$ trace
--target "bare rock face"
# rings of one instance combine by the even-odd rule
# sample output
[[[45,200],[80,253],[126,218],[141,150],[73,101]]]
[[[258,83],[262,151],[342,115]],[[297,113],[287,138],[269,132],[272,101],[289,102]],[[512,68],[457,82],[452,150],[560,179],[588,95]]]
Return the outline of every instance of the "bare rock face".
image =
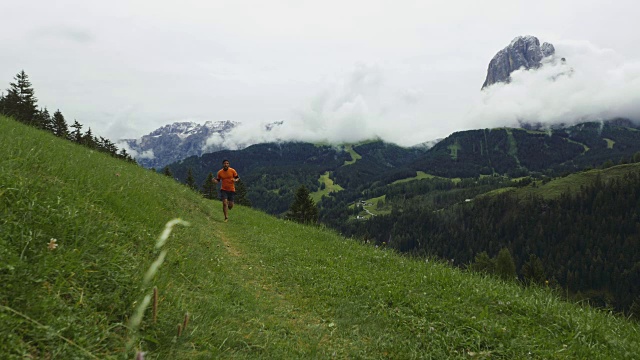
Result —
[[[206,152],[224,150],[223,146],[206,143],[211,136],[217,136],[222,139],[240,123],[230,121],[208,121],[202,125],[192,122],[180,122],[166,125],[138,139],[127,139],[121,140],[132,152],[136,161],[145,168],[160,168],[166,165],[194,155],[199,156]]]
[[[551,56],[555,53],[555,49],[553,45],[549,43],[543,43],[541,46],[538,38],[531,36],[518,36],[508,46],[501,50],[494,56],[489,65],[486,79],[482,87],[482,89],[496,83],[501,82],[506,83],[510,82],[510,73],[524,67],[526,70],[538,68],[542,65],[541,61],[546,57]]]
[[[208,121],[203,124],[192,122],[177,122],[160,127],[152,132],[137,139],[122,139],[117,144],[129,152],[138,164],[146,168],[154,168],[158,169],[191,156],[201,156],[206,153],[210,153],[223,150],[234,149],[241,149],[252,144],[235,141],[226,142],[231,136],[231,132],[242,123],[227,120],[225,121]],[[283,125],[284,121],[277,121],[264,125],[261,131],[269,132]]]

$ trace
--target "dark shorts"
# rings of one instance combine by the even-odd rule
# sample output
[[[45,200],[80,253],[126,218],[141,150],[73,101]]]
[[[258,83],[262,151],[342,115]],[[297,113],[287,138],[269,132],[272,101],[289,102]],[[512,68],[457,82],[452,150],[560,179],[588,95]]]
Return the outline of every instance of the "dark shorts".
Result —
[[[221,200],[225,200],[226,199],[230,202],[234,202],[234,198],[235,192],[223,190],[220,190],[220,196]]]

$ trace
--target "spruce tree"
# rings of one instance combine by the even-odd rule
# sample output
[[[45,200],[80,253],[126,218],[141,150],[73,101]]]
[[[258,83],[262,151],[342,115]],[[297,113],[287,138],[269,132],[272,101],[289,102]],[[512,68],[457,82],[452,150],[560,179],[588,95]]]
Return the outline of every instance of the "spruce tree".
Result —
[[[208,199],[215,199],[216,190],[216,186],[213,182],[213,180],[214,176],[213,176],[212,172],[210,172],[202,186],[203,197],[207,198]]]
[[[54,135],[55,135],[62,138],[67,138],[68,134],[68,127],[63,115],[60,111],[61,110],[58,110],[54,113],[53,118],[53,131]]]
[[[108,153],[113,156],[117,156],[118,149],[116,145],[108,139],[101,136],[99,137],[98,146],[100,150]]]
[[[501,278],[505,280],[513,280],[517,276],[516,269],[514,261],[510,252],[507,248],[502,248],[495,259],[495,270],[497,275]]]
[[[54,128],[53,121],[53,120],[47,108],[45,107],[46,108],[40,110],[36,115],[37,120],[36,121],[36,126],[39,128],[53,133]]]
[[[73,130],[74,129],[70,134],[70,140],[75,142],[77,143],[81,143],[82,139],[82,134],[81,129],[82,131],[82,125],[76,120],[74,120],[74,124],[70,126]]]
[[[311,197],[308,189],[303,185],[301,185],[296,192],[294,200],[286,216],[287,218],[297,222],[308,224],[315,224],[318,220],[318,208]]]
[[[173,175],[169,167],[167,166],[165,166],[165,168],[163,170],[164,175],[169,177],[173,178]]]
[[[82,137],[81,141],[80,143],[85,146],[93,149],[97,147],[98,143],[97,139],[96,139],[91,130],[91,128],[89,128]]]
[[[521,271],[523,277],[528,284],[535,283],[541,284],[545,281],[546,277],[543,263],[535,254],[531,254],[528,261],[523,264]]]
[[[236,193],[235,196],[235,203],[241,205],[249,207],[251,207],[251,203],[249,199],[248,199],[246,186],[242,180],[238,180],[235,184]]]
[[[7,91],[7,95],[3,99],[0,110],[3,114],[14,117],[17,120],[32,125],[36,125],[37,104],[37,99],[34,94],[34,91],[26,73],[23,70],[14,77],[15,82],[10,83],[10,87]]]
[[[122,148],[118,154],[117,157],[118,157],[125,160],[129,162],[136,163],[136,161],[131,155],[127,153],[126,149]],[[151,169],[155,172],[155,168]]]
[[[640,296],[638,296],[632,303],[628,311],[630,318],[640,321]]]
[[[491,274],[495,273],[495,260],[490,258],[486,251],[482,251],[476,255],[474,262],[470,264],[470,268],[474,271],[479,272],[483,272],[487,274]]]
[[[197,188],[194,177],[193,176],[192,169],[190,168],[188,168],[187,172],[187,176],[185,180],[185,184],[190,188],[194,190],[197,190]]]

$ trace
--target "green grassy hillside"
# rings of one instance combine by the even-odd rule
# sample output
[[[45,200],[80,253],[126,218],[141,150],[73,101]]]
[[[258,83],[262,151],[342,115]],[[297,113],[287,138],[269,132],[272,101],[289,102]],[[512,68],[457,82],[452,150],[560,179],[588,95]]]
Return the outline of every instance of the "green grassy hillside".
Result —
[[[530,195],[539,196],[545,199],[551,199],[559,197],[562,193],[571,192],[579,192],[580,188],[588,185],[595,181],[599,176],[602,181],[608,181],[615,178],[620,178],[631,172],[636,172],[640,171],[640,163],[625,164],[617,165],[604,169],[591,169],[571,174],[564,177],[556,178],[544,184],[540,181],[535,181],[535,187],[533,184],[523,187],[509,187],[497,189],[482,195],[497,195],[505,192],[512,191],[519,196],[523,198]]]
[[[136,350],[145,350],[147,359],[271,358],[275,359],[342,358],[441,359],[445,358],[632,359],[640,352],[640,326],[607,313],[563,302],[545,288],[526,288],[454,269],[442,263],[405,258],[385,249],[358,244],[326,230],[287,222],[239,205],[230,212],[230,222],[224,224],[219,202],[206,200],[169,178],[70,143],[0,117],[0,355],[2,359],[134,358]],[[189,222],[190,226],[175,226],[165,245],[156,250],[156,241],[168,221],[176,217]],[[142,282],[145,273],[162,253],[165,261],[147,283]],[[154,287],[159,291],[155,321],[153,306],[142,306]],[[143,314],[139,323],[130,319]]]
[[[324,189],[321,189],[315,192],[311,193],[312,198],[316,204],[320,202],[323,196],[328,196],[330,193],[345,190],[339,185],[334,183],[330,176],[328,171],[319,177],[318,182],[325,185]]]

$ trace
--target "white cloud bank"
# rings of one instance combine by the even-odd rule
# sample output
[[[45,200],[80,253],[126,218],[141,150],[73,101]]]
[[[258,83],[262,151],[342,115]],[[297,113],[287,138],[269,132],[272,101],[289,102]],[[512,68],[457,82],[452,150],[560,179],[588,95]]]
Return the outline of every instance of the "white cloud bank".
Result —
[[[628,118],[635,121],[640,120],[640,61],[628,61],[612,50],[598,48],[587,42],[560,42],[556,44],[556,56],[537,71],[517,71],[512,74],[512,82],[508,84],[496,84],[482,92],[471,108],[468,119],[470,127],[516,126],[519,121],[549,125],[564,123],[571,124],[587,121],[600,121],[619,117]],[[566,62],[560,61],[565,58]]]
[[[554,43],[557,53],[538,70],[520,70],[513,73],[511,83],[494,85],[480,92],[481,83],[469,84],[474,90],[460,89],[460,102],[444,112],[433,103],[451,94],[439,93],[439,88],[429,84],[420,69],[397,69],[375,64],[360,64],[340,78],[327,81],[323,90],[305,104],[299,107],[279,126],[268,132],[263,131],[266,124],[241,124],[226,138],[210,139],[210,143],[235,148],[255,143],[283,140],[335,143],[354,142],[375,138],[408,146],[446,136],[458,130],[518,125],[523,122],[547,125],[606,120],[619,117],[640,121],[640,61],[629,61],[611,49],[600,49],[588,42],[580,41],[559,41]],[[407,82],[408,78],[416,79],[413,83]],[[438,114],[430,110],[439,108]]]

